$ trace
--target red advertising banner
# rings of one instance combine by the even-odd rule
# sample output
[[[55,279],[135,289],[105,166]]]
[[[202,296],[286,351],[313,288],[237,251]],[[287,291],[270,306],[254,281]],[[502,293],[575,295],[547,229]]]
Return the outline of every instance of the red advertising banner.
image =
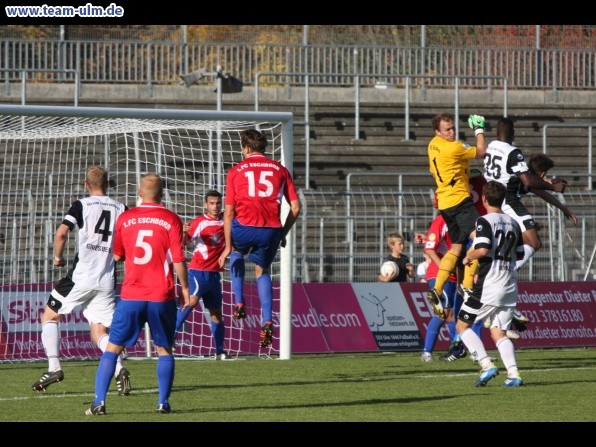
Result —
[[[405,297],[405,301],[409,306],[412,314],[420,331],[422,339],[422,345],[418,351],[422,351],[428,325],[433,316],[431,305],[426,298],[426,294],[429,289],[428,284],[422,283],[399,283]],[[438,351],[448,350],[451,342],[448,329],[447,324],[443,324],[439,333],[434,349]]]
[[[516,347],[579,347],[596,346],[596,282],[561,282],[539,283],[526,282],[519,284],[519,290],[518,309],[531,320],[526,330],[520,333],[522,339],[515,341]]]

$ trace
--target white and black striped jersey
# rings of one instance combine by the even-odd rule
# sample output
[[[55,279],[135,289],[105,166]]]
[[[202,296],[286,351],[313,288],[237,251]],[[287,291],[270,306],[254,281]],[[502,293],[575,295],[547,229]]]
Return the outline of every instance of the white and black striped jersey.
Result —
[[[487,181],[494,180],[504,185],[507,189],[506,203],[511,203],[512,200],[519,200],[522,195],[528,192],[522,182],[519,180],[518,175],[529,171],[523,154],[521,150],[505,142],[494,140],[488,146],[484,158],[484,176]]]
[[[88,285],[89,289],[98,290],[113,290],[115,285],[114,273],[113,241],[115,224],[118,216],[127,209],[125,205],[107,196],[92,196],[74,201],[64,218],[62,223],[67,225],[72,232],[76,224],[79,228],[78,233],[78,251],[71,270],[72,280],[76,285]]]
[[[485,248],[489,249],[488,253],[483,257],[479,259],[478,274],[478,280],[474,286],[473,293],[476,297],[480,296],[481,303],[493,306],[514,306],[517,301],[517,282],[515,269],[518,253],[523,254],[523,244],[520,226],[512,217],[503,213],[490,213],[478,218],[476,222],[476,233],[472,248]]]

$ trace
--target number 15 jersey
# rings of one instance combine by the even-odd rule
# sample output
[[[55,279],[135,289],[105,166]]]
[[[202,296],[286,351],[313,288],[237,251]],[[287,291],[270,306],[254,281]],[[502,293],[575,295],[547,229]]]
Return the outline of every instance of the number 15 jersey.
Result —
[[[226,181],[225,205],[235,205],[235,217],[241,225],[248,226],[278,228],[282,227],[281,218],[281,201],[284,196],[288,203],[298,199],[296,188],[290,173],[282,164],[259,153],[254,153],[230,169]]]

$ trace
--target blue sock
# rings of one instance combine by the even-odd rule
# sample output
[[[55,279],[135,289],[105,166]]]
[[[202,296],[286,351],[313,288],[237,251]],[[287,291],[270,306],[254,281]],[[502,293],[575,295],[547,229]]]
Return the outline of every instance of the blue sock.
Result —
[[[230,272],[232,287],[234,294],[234,299],[236,304],[244,303],[243,291],[243,287],[245,274],[245,264],[243,255],[238,252],[233,251],[230,255]]]
[[[166,355],[164,356],[158,356],[156,371],[157,375],[159,396],[158,401],[158,406],[162,404],[169,404],[169,398],[172,390],[174,378],[175,366],[174,356]]]
[[[179,331],[188,316],[193,309],[193,307],[188,306],[185,310],[181,310],[180,306],[177,311],[176,324],[176,332],[180,332]]]
[[[424,349],[422,349],[426,352],[432,352],[436,343],[440,329],[444,321],[437,316],[433,316],[430,321],[428,325],[424,345]]]
[[[93,405],[98,405],[101,401],[105,401],[111,380],[115,372],[116,366],[116,361],[118,356],[114,353],[106,351],[102,355],[96,372],[95,383],[95,398]]]
[[[269,274],[264,274],[258,278],[257,282],[258,290],[258,294],[260,299],[262,315],[262,324],[264,324],[268,321],[272,321],[272,285],[271,278]]]
[[[224,352],[225,327],[222,319],[220,323],[211,322],[211,329],[213,340],[216,350],[216,354],[220,354]]]
[[[475,322],[472,326],[472,329],[476,334],[478,337],[482,339],[482,335],[481,334],[484,327],[484,323],[481,321],[477,321],[479,322]]]
[[[447,323],[450,340],[454,341],[458,341],[456,340],[459,339],[459,334],[456,332],[455,327],[455,321],[448,321]]]

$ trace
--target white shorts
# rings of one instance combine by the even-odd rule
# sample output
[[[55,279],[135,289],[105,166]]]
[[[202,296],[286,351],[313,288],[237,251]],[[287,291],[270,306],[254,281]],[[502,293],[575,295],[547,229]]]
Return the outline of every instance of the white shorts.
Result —
[[[522,233],[527,230],[536,228],[536,224],[532,216],[524,205],[519,201],[515,201],[511,203],[508,203],[505,201],[502,206],[502,211],[506,214],[512,217],[520,226]]]
[[[489,305],[483,305],[478,312],[476,321],[483,321],[486,328],[496,327],[504,331],[505,331],[511,328],[513,313],[516,307],[497,307]]]
[[[72,282],[71,278],[67,277],[60,280],[48,298],[47,305],[58,314],[65,315],[72,313],[76,306],[80,305],[83,311],[84,317],[91,323],[100,323],[107,328],[111,326],[113,314],[115,309],[115,294],[114,290],[92,290],[87,286],[79,286]]]

